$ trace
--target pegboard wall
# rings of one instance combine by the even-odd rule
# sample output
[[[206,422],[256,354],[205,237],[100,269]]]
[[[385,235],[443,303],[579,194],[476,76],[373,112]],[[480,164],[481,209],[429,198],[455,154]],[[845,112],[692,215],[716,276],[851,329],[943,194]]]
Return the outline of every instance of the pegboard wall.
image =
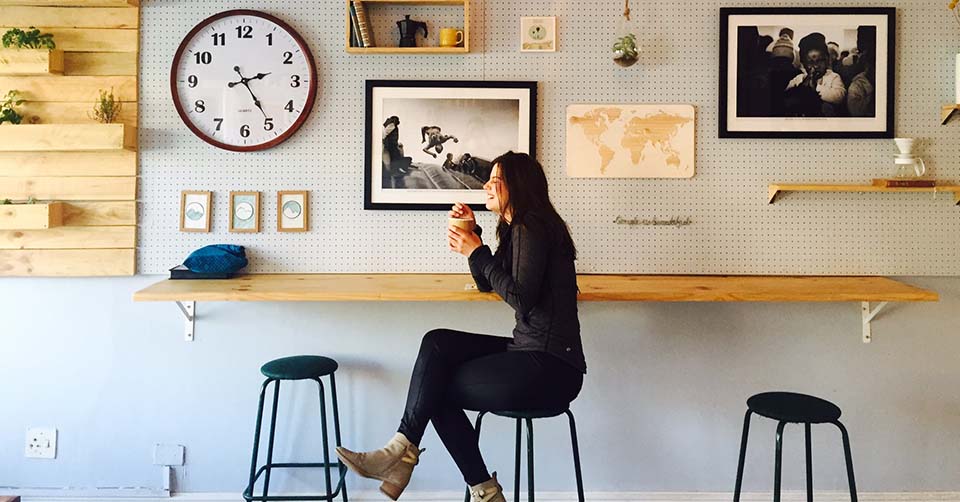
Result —
[[[778,182],[860,183],[892,173],[892,140],[718,140],[718,35],[720,6],[897,6],[896,135],[923,138],[922,156],[937,178],[960,181],[960,122],[939,125],[939,108],[954,99],[954,60],[960,48],[960,29],[940,0],[771,2],[659,0],[630,2],[642,52],[639,64],[627,69],[614,65],[609,54],[623,6],[618,0],[590,4],[579,1],[482,0],[471,1],[471,54],[455,56],[391,56],[349,55],[344,52],[344,2],[336,0],[146,0],[142,2],[141,100],[140,273],[164,273],[197,247],[215,242],[247,245],[253,272],[466,272],[465,259],[445,248],[446,213],[423,211],[363,211],[363,95],[365,79],[539,80],[537,157],[545,165],[554,202],[571,227],[579,251],[579,273],[960,275],[960,212],[948,194],[785,194],[773,206],[767,203],[767,184]],[[193,26],[214,13],[235,8],[257,9],[276,15],[296,28],[312,46],[321,87],[310,119],[291,140],[267,152],[241,154],[218,150],[199,140],[182,124],[173,106],[168,83],[171,62],[179,42]],[[573,103],[690,103],[697,107],[696,176],[690,180],[572,179],[565,176],[565,108]],[[277,233],[275,199],[277,190],[311,190],[311,231],[303,234]],[[193,234],[178,232],[180,190],[214,190],[213,233]],[[227,231],[229,191],[258,190],[263,194],[261,234],[232,234]],[[558,16],[559,52],[520,53],[518,46],[520,16]],[[461,15],[438,8],[411,7],[408,12],[428,23],[432,38]],[[617,218],[692,218],[687,227],[638,227],[613,224]],[[400,20],[407,9],[393,6],[386,13]],[[480,224],[493,228],[492,214],[479,214]],[[388,24],[375,35],[391,37]]]

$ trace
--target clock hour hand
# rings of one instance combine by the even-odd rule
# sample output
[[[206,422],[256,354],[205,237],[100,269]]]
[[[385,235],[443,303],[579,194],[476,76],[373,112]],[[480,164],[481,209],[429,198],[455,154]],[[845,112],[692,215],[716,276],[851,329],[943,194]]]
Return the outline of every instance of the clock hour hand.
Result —
[[[271,74],[272,73],[258,73],[257,75],[246,80],[249,80],[247,81],[253,80],[262,79],[267,76]]]

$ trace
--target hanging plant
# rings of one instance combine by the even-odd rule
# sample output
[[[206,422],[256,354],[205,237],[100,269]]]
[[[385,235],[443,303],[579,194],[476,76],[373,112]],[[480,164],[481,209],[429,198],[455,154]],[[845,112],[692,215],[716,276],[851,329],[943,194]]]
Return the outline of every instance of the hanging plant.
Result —
[[[637,45],[636,35],[632,32],[630,20],[630,15],[629,0],[625,0],[622,25],[620,32],[613,46],[613,59],[619,65],[625,67],[631,66],[637,62],[639,57],[639,49]]]
[[[53,40],[53,35],[49,33],[45,33],[41,34],[40,30],[31,26],[27,32],[18,28],[10,28],[2,37],[2,45],[6,48],[31,49],[53,49],[57,46]]]
[[[18,100],[19,92],[15,90],[10,90],[0,103],[0,124],[7,122],[14,124],[21,124],[23,117],[16,111],[15,107],[20,105],[25,101],[19,98]]]

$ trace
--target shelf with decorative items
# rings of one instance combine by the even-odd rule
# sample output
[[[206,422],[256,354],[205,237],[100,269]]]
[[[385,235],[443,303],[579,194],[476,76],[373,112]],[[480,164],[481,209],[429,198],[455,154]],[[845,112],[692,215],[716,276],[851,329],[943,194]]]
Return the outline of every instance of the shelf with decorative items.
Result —
[[[5,49],[0,49],[0,75],[7,75],[14,76],[21,75],[25,76],[38,75],[61,75],[64,70],[64,51],[56,49]]]
[[[43,230],[58,227],[63,224],[64,204],[59,202],[36,203],[32,201],[25,203],[15,203],[9,200],[2,200],[0,204],[0,230]]]
[[[884,186],[880,184],[863,185],[857,184],[770,184],[768,190],[768,202],[772,204],[776,201],[779,195],[784,192],[834,192],[857,193],[903,193],[907,192],[940,193],[951,193],[955,204],[960,205],[960,185],[943,182],[934,182],[934,186]]]
[[[445,55],[465,54],[470,52],[469,46],[470,32],[470,0],[346,0],[346,52],[352,54],[417,54],[421,55],[432,54]],[[433,7],[462,7],[462,29],[441,29],[440,46],[417,46],[417,33],[423,32],[425,38],[427,34],[427,24],[410,19],[409,15],[397,23],[401,39],[400,46],[386,46],[377,44],[373,36],[373,24],[372,19],[375,15],[372,10],[384,5],[395,5]],[[444,38],[444,31],[449,31],[452,36],[449,40]]]

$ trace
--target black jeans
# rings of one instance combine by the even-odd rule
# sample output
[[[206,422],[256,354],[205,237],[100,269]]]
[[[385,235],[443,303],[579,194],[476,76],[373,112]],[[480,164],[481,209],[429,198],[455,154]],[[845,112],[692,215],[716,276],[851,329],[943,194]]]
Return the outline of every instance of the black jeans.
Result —
[[[477,435],[464,410],[485,411],[502,411],[564,407],[578,395],[583,381],[583,373],[553,355],[544,352],[506,351],[510,338],[482,335],[438,328],[427,333],[423,338],[411,380],[404,414],[399,429],[414,445],[420,444],[428,422],[432,422],[436,431],[469,485],[479,484],[490,478],[479,449]]]

